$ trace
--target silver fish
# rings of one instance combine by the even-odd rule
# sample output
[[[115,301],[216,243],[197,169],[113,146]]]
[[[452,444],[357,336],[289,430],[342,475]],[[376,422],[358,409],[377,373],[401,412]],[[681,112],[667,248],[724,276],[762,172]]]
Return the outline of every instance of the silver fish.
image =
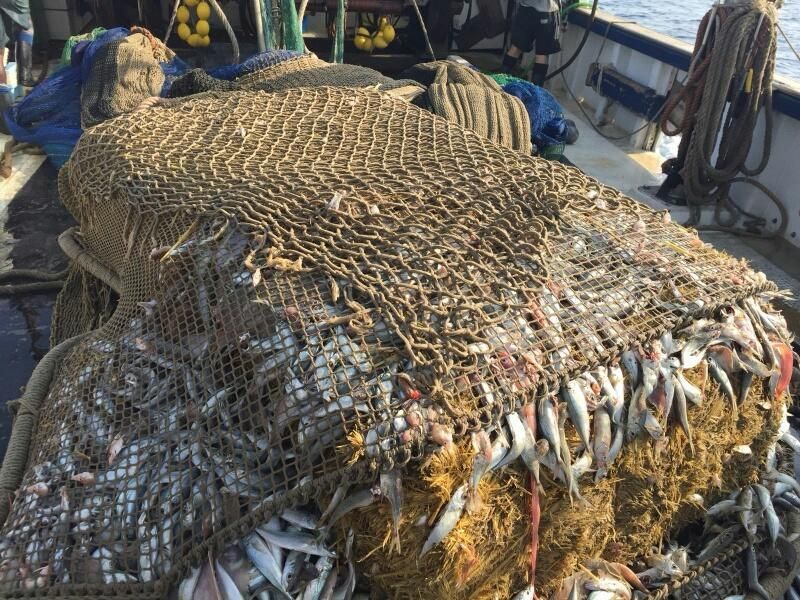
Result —
[[[755,484],[752,486],[756,493],[765,516],[768,534],[774,547],[780,532],[780,522],[771,499],[769,491],[763,486],[759,484]]]
[[[619,366],[610,366],[608,372],[608,377],[614,391],[613,409],[612,416],[614,423],[618,425],[623,425],[624,414],[625,406],[624,379],[622,371]]]
[[[399,554],[400,550],[400,546],[399,525],[402,512],[403,494],[401,473],[400,469],[395,469],[389,472],[381,472],[379,480],[381,494],[388,500],[390,505],[392,518],[393,535],[394,539],[393,544]]]
[[[504,458],[510,449],[510,445],[501,427],[497,432],[497,436],[495,440],[492,444],[492,459],[488,470],[494,470],[497,466]]]
[[[607,475],[608,458],[611,442],[611,424],[610,417],[607,412],[601,410],[595,413],[594,418],[594,441],[593,448],[595,459],[597,463],[597,471],[595,477],[595,483]]]
[[[313,536],[302,532],[282,532],[270,531],[264,528],[260,527],[256,530],[268,543],[273,544],[285,549],[303,552],[317,556],[328,557],[334,557],[336,554],[329,550]]]
[[[732,407],[732,415],[737,419],[738,413],[737,401],[729,378],[726,372],[718,362],[714,354],[709,354],[707,362],[709,367],[709,371],[711,375],[719,384],[724,395],[731,401]]]
[[[316,564],[318,576],[307,584],[302,595],[302,600],[321,600],[322,593],[329,576],[333,568],[333,563],[329,557],[321,557]]]
[[[484,475],[488,472],[489,468],[492,463],[492,447],[487,433],[482,430],[472,435],[472,441],[473,447],[476,452],[470,477],[469,486],[466,505],[466,509],[469,513],[473,513],[480,509],[481,503],[478,488],[480,482]],[[498,467],[502,463],[502,459],[498,463]]]
[[[201,572],[201,568],[193,568],[187,576],[180,583],[178,591],[178,600],[193,600],[195,589]]]
[[[586,589],[594,591],[603,591],[613,593],[626,600],[630,600],[631,596],[631,588],[624,582],[610,576],[602,576],[595,579],[590,579],[586,581],[584,585]]]
[[[513,597],[513,600],[533,600],[536,598],[534,586],[533,585],[529,585]]]
[[[494,468],[499,469],[511,463],[519,458],[523,450],[525,442],[525,431],[526,427],[517,413],[513,413],[506,414],[506,423],[511,434],[511,447],[504,457]]]
[[[558,425],[558,406],[553,396],[550,395],[540,400],[538,406],[538,423],[543,435],[550,445],[551,450],[555,453],[558,463],[562,463],[560,456],[561,443]]]
[[[633,350],[629,350],[622,353],[622,362],[628,372],[630,385],[632,394],[634,392],[639,383],[640,374],[639,363]]]
[[[628,440],[636,439],[643,427],[647,410],[645,403],[646,398],[643,386],[639,386],[634,393],[629,404],[626,429],[626,436]]]
[[[342,501],[332,514],[327,525],[332,525],[349,512],[358,508],[364,508],[373,504],[382,495],[379,489],[371,488],[365,488],[356,492]]]
[[[318,521],[316,525],[317,528],[321,526],[325,521],[333,512],[338,506],[341,501],[345,498],[350,486],[350,483],[343,483],[337,487],[328,505]]]
[[[282,582],[282,573],[281,566],[275,559],[272,553],[262,538],[258,534],[253,534],[245,540],[245,552],[250,560],[256,568],[279,593],[288,598],[290,597]]]
[[[754,547],[751,545],[747,548],[746,559],[746,566],[747,584],[749,591],[759,595],[766,600],[771,600],[771,597],[759,582],[757,559]]]
[[[217,580],[222,597],[222,600],[244,600],[244,598],[230,574],[223,567],[217,559],[215,564]]]
[[[661,440],[664,436],[664,430],[658,419],[655,416],[649,409],[645,409],[645,417],[643,427],[654,439]]]
[[[569,415],[587,451],[591,452],[592,447],[590,434],[589,417],[586,398],[583,390],[583,386],[576,379],[568,382],[566,386],[562,388],[562,394],[566,402]]]
[[[756,527],[753,516],[753,490],[749,486],[742,489],[737,498],[737,504],[740,509],[738,513],[738,517],[740,522],[744,528],[747,536],[752,541],[754,538]]]
[[[692,433],[688,418],[688,410],[686,398],[684,390],[679,381],[674,380],[674,389],[676,410],[677,410],[679,422],[685,433],[689,443],[691,455],[694,456],[695,451],[694,449]]]
[[[682,389],[687,400],[696,405],[701,405],[703,400],[702,391],[697,387],[687,380],[680,370],[675,370],[675,376]]]
[[[792,477],[779,471],[772,470],[768,472],[764,475],[764,478],[774,481],[787,484],[794,490],[796,494],[800,495],[800,484]]]
[[[419,556],[422,557],[449,534],[457,524],[464,510],[466,501],[467,484],[463,484],[457,488],[425,542]]]

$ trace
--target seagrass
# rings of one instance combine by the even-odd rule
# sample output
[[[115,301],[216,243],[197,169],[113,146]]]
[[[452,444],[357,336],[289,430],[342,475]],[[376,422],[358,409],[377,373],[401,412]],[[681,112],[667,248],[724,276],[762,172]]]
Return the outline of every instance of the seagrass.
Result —
[[[164,596],[188,569],[287,506],[308,502],[345,481],[372,480],[379,469],[398,468],[428,456],[443,433],[459,440],[551,390],[562,379],[617,358],[621,351],[774,286],[742,263],[699,242],[695,234],[576,170],[521,154],[391,96],[364,89],[310,88],[276,92],[207,93],[109,120],[87,130],[58,178],[61,198],[79,222],[84,250],[120,277],[121,293],[115,313],[63,359],[36,420],[23,479],[0,537],[0,585],[5,596]],[[520,358],[514,379],[499,364],[510,355]]]

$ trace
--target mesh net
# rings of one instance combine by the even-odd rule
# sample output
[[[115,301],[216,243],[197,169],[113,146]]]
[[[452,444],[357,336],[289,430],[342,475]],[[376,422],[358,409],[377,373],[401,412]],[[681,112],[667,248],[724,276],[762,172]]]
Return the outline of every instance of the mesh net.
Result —
[[[122,293],[114,316],[72,351],[57,370],[30,447],[25,475],[0,539],[0,583],[5,594],[54,594],[103,597],[119,594],[162,597],[187,569],[283,508],[307,501],[345,480],[371,479],[379,468],[390,469],[420,457],[443,441],[484,427],[576,373],[724,304],[771,287],[764,279],[730,257],[703,246],[692,233],[573,169],[522,155],[409,104],[372,90],[320,88],[278,92],[212,93],[106,121],[85,132],[59,179],[61,198],[80,222],[83,246],[121,277]]]

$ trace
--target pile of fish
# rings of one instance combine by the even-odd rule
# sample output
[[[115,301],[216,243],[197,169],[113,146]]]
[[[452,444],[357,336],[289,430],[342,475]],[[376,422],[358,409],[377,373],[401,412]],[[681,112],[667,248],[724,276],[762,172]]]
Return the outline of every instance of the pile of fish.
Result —
[[[428,364],[416,364],[403,353],[409,342],[344,281],[329,279],[325,293],[311,299],[306,281],[285,279],[274,285],[275,272],[294,268],[264,249],[264,236],[247,236],[226,219],[208,221],[175,245],[151,250],[163,292],[129,309],[120,336],[105,327],[92,336],[79,367],[58,371],[38,430],[44,441],[37,445],[0,539],[0,589],[35,590],[59,584],[146,584],[170,575],[191,548],[237,520],[229,509],[233,498],[242,515],[261,509],[287,491],[311,487],[316,476],[343,468],[336,449],[349,445],[354,457],[381,458],[402,447],[420,446],[427,455],[453,443],[453,407],[432,390],[440,382]],[[462,514],[480,507],[479,484],[486,473],[522,460],[537,487],[542,465],[581,502],[580,479],[589,472],[601,480],[629,441],[644,432],[662,445],[672,419],[692,438],[687,410],[703,401],[702,391],[686,379],[683,370],[706,366],[734,409],[746,401],[753,377],[768,377],[775,397],[785,392],[793,366],[785,320],[771,309],[766,295],[724,308],[712,319],[697,319],[688,328],[625,351],[620,360],[587,370],[516,413],[510,402],[535,391],[545,372],[577,366],[576,356],[599,356],[618,343],[620,320],[640,307],[640,288],[619,288],[601,297],[589,289],[551,282],[534,298],[508,297],[508,305],[528,308],[483,307],[494,315],[462,350],[470,369],[461,365],[452,381],[456,392],[481,410],[504,415],[502,423],[472,434],[475,455],[472,476],[459,487],[433,526],[420,554],[431,552],[456,526]],[[349,511],[381,500],[390,503],[397,548],[402,510],[402,471],[394,468],[370,486],[337,489],[332,505],[336,520]],[[394,283],[412,303],[421,289],[438,289],[430,321],[443,332],[474,329],[458,310],[447,313],[455,302],[421,274],[398,272]],[[249,535],[249,543],[197,571],[194,586],[224,578],[235,556],[269,550],[283,575],[289,556],[279,561],[275,547],[292,550],[269,538],[267,525]],[[315,560],[316,581],[339,590],[345,567],[324,554]],[[287,585],[271,563],[267,574],[251,561],[276,593],[290,596],[300,589]],[[617,267],[598,267],[583,280],[615,280]],[[584,316],[608,325],[604,332],[585,331]],[[582,443],[577,449],[568,447],[568,420]],[[296,523],[286,518],[285,535],[297,538]],[[592,347],[577,349],[573,333]],[[595,243],[588,233],[583,247]]]
[[[790,572],[797,563],[798,556],[793,542],[800,536],[800,531],[788,531],[786,514],[800,512],[800,483],[793,477],[777,469],[777,450],[779,440],[800,454],[800,443],[789,430],[785,406],[780,428],[768,451],[766,469],[760,482],[735,490],[727,497],[706,509],[703,534],[694,537],[688,548],[672,542],[665,551],[654,550],[644,558],[645,569],[637,572],[625,565],[594,559],[586,561],[580,571],[564,580],[552,600],[630,600],[681,578],[698,565],[704,564],[730,550],[733,545],[746,540],[744,580],[748,591],[765,600],[772,598],[760,583],[759,578],[766,570]],[[704,572],[697,582],[691,582],[692,593],[718,595],[730,585],[730,580],[720,578],[713,568]],[[794,600],[795,589],[787,590],[787,599]],[[704,504],[703,496],[695,495],[693,502]],[[745,596],[731,595],[728,600],[738,600]],[[747,451],[740,449],[741,454],[747,457]]]

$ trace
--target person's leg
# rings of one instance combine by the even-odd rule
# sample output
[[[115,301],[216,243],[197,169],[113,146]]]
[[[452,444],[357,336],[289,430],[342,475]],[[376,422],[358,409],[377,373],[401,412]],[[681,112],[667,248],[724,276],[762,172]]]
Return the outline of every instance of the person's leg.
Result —
[[[538,86],[542,86],[545,82],[548,70],[549,55],[554,54],[560,51],[560,29],[558,13],[554,12],[548,13],[538,13],[535,25],[535,39],[536,53],[534,65],[531,75],[531,82]]]
[[[522,54],[529,51],[533,48],[534,34],[534,24],[532,20],[536,11],[528,7],[522,6],[518,6],[513,20],[510,39],[510,47],[504,56],[501,70],[506,73],[511,73],[516,66]]]
[[[18,80],[21,85],[28,87],[32,87],[35,83],[32,72],[33,35],[34,33],[32,25],[24,29],[20,27],[17,31],[15,49],[15,58],[17,65]]]
[[[535,60],[531,75],[531,82],[538,86],[543,86],[548,70],[548,55],[537,54],[535,56]]]

